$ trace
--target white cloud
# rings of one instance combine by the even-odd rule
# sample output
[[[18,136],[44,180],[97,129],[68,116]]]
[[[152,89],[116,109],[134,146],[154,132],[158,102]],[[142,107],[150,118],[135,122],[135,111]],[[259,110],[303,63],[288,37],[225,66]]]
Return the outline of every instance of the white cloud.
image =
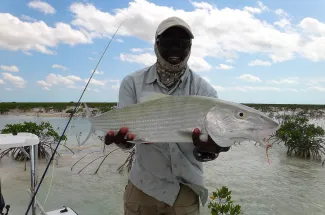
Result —
[[[35,1],[30,1],[28,4],[29,7],[37,10],[44,13],[45,14],[52,14],[56,13],[55,7],[54,9],[50,4],[49,4],[45,2],[38,0],[33,0]]]
[[[216,67],[216,69],[221,70],[228,70],[233,68],[234,67],[229,65],[223,64],[218,64],[220,65]]]
[[[92,43],[92,41],[89,35],[85,31],[81,31],[72,29],[70,25],[61,22],[57,22],[54,27],[50,27],[42,21],[32,22],[23,22],[18,18],[8,13],[0,13],[0,49],[4,49],[12,51],[21,51],[27,54],[31,55],[30,51],[36,51],[47,54],[55,54],[54,50],[50,50],[50,48],[56,48],[58,44],[67,44],[71,45]]]
[[[131,52],[143,52],[144,50],[140,48],[133,48],[132,47]]]
[[[116,41],[120,43],[124,43],[124,40],[120,39],[116,39]]]
[[[109,80],[108,82],[112,83],[111,87],[113,87],[111,88],[118,91],[120,87],[120,82],[122,82],[118,79],[114,80]]]
[[[291,88],[289,88],[288,91],[295,92],[299,92],[299,90]]]
[[[275,12],[278,16],[284,17],[288,16],[288,12],[287,14],[283,9],[279,8],[281,9],[276,9]]]
[[[91,79],[89,84],[100,86],[105,86],[105,83],[107,82],[99,80],[93,78]],[[87,83],[89,81],[89,77],[88,79],[85,79],[84,82]]]
[[[240,76],[235,79],[238,79],[250,82],[261,82],[261,79],[258,77],[248,74],[244,74]]]
[[[267,86],[230,86],[226,87],[214,85],[211,85],[218,91],[232,91],[249,92],[257,92],[261,91],[278,92],[300,92],[296,89],[292,88],[283,88]]]
[[[153,48],[133,48],[129,51],[136,53],[148,51],[153,51]]]
[[[325,79],[323,78],[319,78],[317,79],[312,79],[307,81],[307,85],[312,86],[313,86],[325,83]]]
[[[283,18],[278,21],[274,22],[274,25],[278,26],[282,28],[290,27],[291,25],[291,24],[290,20],[286,19],[287,18]]]
[[[315,87],[310,87],[307,89],[312,89],[312,90],[321,92],[325,92],[325,87],[317,86],[313,86]]]
[[[78,76],[73,75],[69,75],[65,77],[68,79],[76,82],[81,81],[83,80]]]
[[[21,19],[32,22],[36,22],[37,20],[29,16],[25,15],[21,15]]]
[[[84,79],[81,78],[81,77],[73,75],[64,76],[51,73],[44,79],[46,80],[40,80],[36,83],[44,89],[49,89],[55,85],[59,85],[64,86],[67,88],[74,89],[84,89],[85,86],[89,79],[90,78]],[[107,81],[98,80],[94,78],[92,78],[90,82],[90,85],[100,86],[104,87],[106,85]]]
[[[290,78],[286,78],[278,80],[271,80],[267,81],[268,83],[273,84],[298,84],[299,82],[298,83],[298,78],[296,77],[292,77]]]
[[[37,84],[43,88],[45,90],[50,90],[50,86],[51,88],[52,84],[48,83],[43,80],[39,80],[41,81],[37,81]]]
[[[68,70],[68,68],[62,65],[57,64],[53,64],[52,67],[52,68],[59,69],[63,70],[64,71]]]
[[[249,66],[271,66],[271,63],[268,61],[264,61],[257,59],[248,63]]]
[[[196,72],[209,71],[212,67],[205,59],[193,56],[192,55],[189,59],[188,64],[191,69]]]
[[[11,72],[19,72],[19,68],[15,65],[8,65],[10,66],[6,65],[0,65],[0,69],[4,71]]]
[[[127,54],[121,53],[120,56],[120,60],[132,63],[136,63],[141,64],[145,66],[149,66],[155,63],[156,61],[156,56],[157,55],[148,53],[134,54]],[[196,57],[192,55],[189,59],[188,64],[195,72],[209,71],[212,67],[205,59]],[[141,52],[144,50],[138,49],[134,49],[130,51],[137,52]]]
[[[227,59],[226,62],[229,63],[235,63],[234,59]]]
[[[189,1],[195,8],[202,9],[210,11],[213,10],[213,6],[208,3],[204,2],[197,2],[189,0],[191,1]]]
[[[299,23],[299,27],[304,31],[307,33],[316,34],[323,36],[325,36],[325,24],[313,18],[311,18],[307,17],[309,18],[305,18]]]
[[[104,73],[104,72],[99,70],[96,70],[94,74],[99,75],[105,74]],[[93,73],[93,70],[91,70],[90,73]]]
[[[75,83],[79,81],[83,81],[80,77],[72,75],[66,76],[58,75],[51,73],[45,78],[45,81],[43,80],[37,82],[38,84],[39,85],[45,87],[50,87],[54,85],[75,85]]]
[[[125,54],[121,53],[120,56],[120,60],[132,63],[136,63],[146,65],[144,66],[149,66],[156,62],[156,56],[152,54],[147,53],[139,54]]]
[[[261,1],[257,1],[258,5],[261,9],[261,10],[265,11],[269,10],[267,6],[264,5]]]
[[[253,14],[257,13],[255,14],[259,14],[263,11],[259,8],[255,8],[246,6],[245,5],[244,10],[249,12]]]
[[[275,64],[276,63],[277,63],[290,60],[294,58],[294,53],[292,52],[276,52],[278,53],[270,54],[269,56]]]
[[[211,82],[211,79],[207,76],[201,76],[203,79],[209,83]]]
[[[1,78],[0,80],[0,84],[5,84],[5,83]]]
[[[152,44],[157,26],[164,19],[170,16],[179,16],[188,22],[194,32],[195,38],[193,42],[193,56],[200,58],[210,57],[230,59],[236,58],[239,53],[260,53],[267,54],[273,62],[280,62],[290,60],[300,55],[302,57],[316,61],[325,59],[325,49],[321,48],[325,41],[325,37],[319,35],[318,31],[306,38],[306,32],[302,31],[300,25],[293,25],[289,24],[289,20],[281,20],[275,23],[269,23],[263,19],[256,18],[254,13],[269,11],[268,7],[261,2],[258,2],[256,7],[251,7],[247,6],[245,9],[217,8],[210,4],[203,2],[190,2],[195,9],[191,11],[185,11],[181,9],[177,10],[171,7],[157,5],[153,3],[143,0],[135,0],[129,3],[127,7],[115,9],[113,13],[101,11],[91,4],[73,3],[69,8],[75,16],[71,24],[86,29],[94,37],[111,36],[115,31],[123,19],[123,27],[119,30],[118,35],[123,36],[133,36],[149,42]],[[284,16],[285,12],[278,9],[276,13]],[[285,33],[281,29],[277,29],[276,25],[285,28]],[[312,25],[320,25],[315,23]]]
[[[225,87],[214,85],[212,85],[215,90],[218,91],[224,91],[227,89]]]
[[[13,89],[9,88],[5,88],[6,91],[11,91]]]
[[[238,86],[236,87],[230,87],[227,89],[232,90],[245,92],[252,91],[257,91],[255,92],[262,91],[272,91],[279,92],[283,91],[283,89],[276,87],[259,86]]]
[[[3,75],[3,79],[8,81],[12,83],[16,88],[25,88],[27,83],[27,81],[25,81],[22,77],[13,75],[10,73],[2,73]]]
[[[67,85],[66,87],[70,89],[83,89],[84,87],[83,86],[73,85]],[[92,88],[87,88],[88,91],[92,90],[90,89]]]

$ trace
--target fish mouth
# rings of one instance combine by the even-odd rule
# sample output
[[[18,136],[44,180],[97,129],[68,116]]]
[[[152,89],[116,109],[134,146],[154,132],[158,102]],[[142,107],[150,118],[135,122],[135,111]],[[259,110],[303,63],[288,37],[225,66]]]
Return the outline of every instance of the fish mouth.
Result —
[[[277,127],[265,130],[261,130],[257,133],[257,137],[256,137],[255,141],[266,146],[270,145],[267,140],[271,135],[279,129],[279,126]]]

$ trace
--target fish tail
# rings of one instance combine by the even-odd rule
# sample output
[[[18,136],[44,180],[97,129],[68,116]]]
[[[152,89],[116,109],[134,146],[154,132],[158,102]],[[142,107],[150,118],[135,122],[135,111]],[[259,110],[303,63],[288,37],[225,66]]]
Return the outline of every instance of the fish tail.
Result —
[[[89,119],[91,119],[93,116],[86,103],[84,103],[86,111],[86,117]]]
[[[91,119],[93,118],[93,115],[89,109],[86,103],[84,103],[84,104],[86,111],[86,117],[91,123]],[[83,142],[79,144],[81,145],[80,146],[84,145],[90,137],[91,135],[94,131],[94,129],[92,123],[89,124],[91,124],[89,132],[87,136]]]

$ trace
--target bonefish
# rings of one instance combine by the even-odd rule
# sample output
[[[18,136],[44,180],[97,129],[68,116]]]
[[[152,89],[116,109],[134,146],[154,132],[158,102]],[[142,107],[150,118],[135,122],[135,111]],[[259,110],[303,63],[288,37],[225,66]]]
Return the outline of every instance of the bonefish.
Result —
[[[131,133],[135,134],[135,139],[131,142],[136,144],[147,143],[192,143],[192,133],[195,128],[199,128],[203,134],[209,135],[220,147],[231,147],[235,142],[250,141],[264,143],[263,139],[274,132],[279,128],[279,124],[267,116],[262,112],[250,107],[240,104],[210,97],[193,95],[187,96],[178,96],[146,92],[139,103],[130,105],[122,108],[117,108],[93,117],[86,104],[87,117],[90,121],[92,131],[97,130],[104,132],[111,130],[116,132],[122,127],[127,127]],[[89,138],[90,134],[89,135],[83,143]]]

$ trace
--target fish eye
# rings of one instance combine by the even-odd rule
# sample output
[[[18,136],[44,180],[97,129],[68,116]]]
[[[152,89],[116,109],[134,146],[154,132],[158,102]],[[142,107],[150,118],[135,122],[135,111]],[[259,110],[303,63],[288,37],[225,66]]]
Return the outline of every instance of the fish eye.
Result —
[[[241,119],[245,119],[247,115],[247,113],[245,111],[239,110],[235,112],[237,113],[235,114],[237,118]]]

